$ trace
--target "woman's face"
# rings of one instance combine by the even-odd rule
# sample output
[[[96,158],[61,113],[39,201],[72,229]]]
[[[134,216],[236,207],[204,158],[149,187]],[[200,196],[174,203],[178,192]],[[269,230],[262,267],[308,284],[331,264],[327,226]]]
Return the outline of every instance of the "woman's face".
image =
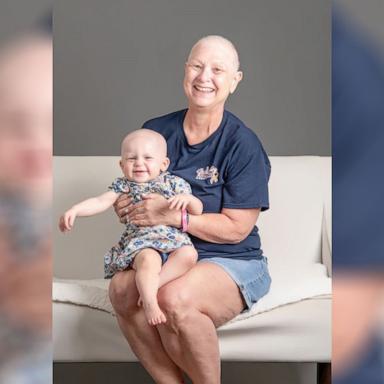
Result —
[[[189,102],[189,107],[197,107],[207,109],[212,109],[216,107],[224,107],[225,102],[231,92],[233,93],[242,77],[242,73],[237,70],[235,58],[233,50],[228,46],[220,42],[207,40],[202,42],[193,48],[185,66],[184,90]]]

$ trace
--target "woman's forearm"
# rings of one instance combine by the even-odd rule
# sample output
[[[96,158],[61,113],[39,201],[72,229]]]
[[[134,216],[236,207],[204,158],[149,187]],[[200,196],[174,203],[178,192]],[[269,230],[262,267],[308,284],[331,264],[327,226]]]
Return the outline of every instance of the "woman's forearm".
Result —
[[[243,240],[249,233],[249,231],[245,230],[243,226],[239,226],[237,222],[236,222],[226,215],[222,213],[208,213],[200,215],[189,215],[188,233],[196,237],[209,242],[221,244],[236,244]]]

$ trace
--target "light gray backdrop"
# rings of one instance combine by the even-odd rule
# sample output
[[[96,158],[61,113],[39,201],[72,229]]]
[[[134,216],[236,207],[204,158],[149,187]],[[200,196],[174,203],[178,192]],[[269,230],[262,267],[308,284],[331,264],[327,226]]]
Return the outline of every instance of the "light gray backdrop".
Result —
[[[270,155],[330,155],[330,2],[326,0],[196,0],[192,1],[172,0],[116,0],[108,2],[104,0],[67,0],[56,2],[54,23],[55,41],[55,115],[54,154],[59,155],[119,155],[120,140],[128,131],[139,128],[145,120],[185,107],[186,103],[182,88],[183,66],[190,48],[197,39],[208,34],[221,34],[232,40],[238,48],[244,77],[235,95],[229,101],[226,106],[258,134]]]

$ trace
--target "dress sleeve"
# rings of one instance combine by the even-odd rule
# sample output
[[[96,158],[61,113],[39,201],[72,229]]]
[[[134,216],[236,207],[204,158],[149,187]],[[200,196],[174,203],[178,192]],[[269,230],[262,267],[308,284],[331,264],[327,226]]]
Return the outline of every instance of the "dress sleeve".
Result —
[[[127,184],[126,179],[122,178],[116,178],[108,188],[110,190],[114,191],[114,192],[119,194],[121,193],[125,193],[129,192],[129,187]]]
[[[185,180],[184,179],[174,175],[171,175],[170,179],[170,183],[173,190],[176,195],[181,194],[192,194],[192,190],[190,184]]]
[[[268,182],[271,170],[269,159],[260,142],[256,135],[251,133],[237,141],[233,148],[230,160],[224,176],[223,201],[223,208],[259,208],[263,211],[269,208]]]

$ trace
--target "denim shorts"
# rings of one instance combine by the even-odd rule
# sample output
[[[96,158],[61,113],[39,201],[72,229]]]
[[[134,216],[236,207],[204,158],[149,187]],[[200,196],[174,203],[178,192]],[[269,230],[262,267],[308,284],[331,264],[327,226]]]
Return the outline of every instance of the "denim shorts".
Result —
[[[168,260],[170,253],[166,253],[162,252],[159,251],[160,256],[162,260],[162,265],[164,265],[164,263]]]
[[[271,278],[268,269],[268,264],[266,256],[259,259],[254,259],[248,260],[232,258],[214,257],[200,260],[199,262],[209,262],[214,263],[222,267],[230,276],[235,282],[239,288],[247,307],[245,310],[249,310],[252,306],[255,303],[268,292],[271,284]]]

